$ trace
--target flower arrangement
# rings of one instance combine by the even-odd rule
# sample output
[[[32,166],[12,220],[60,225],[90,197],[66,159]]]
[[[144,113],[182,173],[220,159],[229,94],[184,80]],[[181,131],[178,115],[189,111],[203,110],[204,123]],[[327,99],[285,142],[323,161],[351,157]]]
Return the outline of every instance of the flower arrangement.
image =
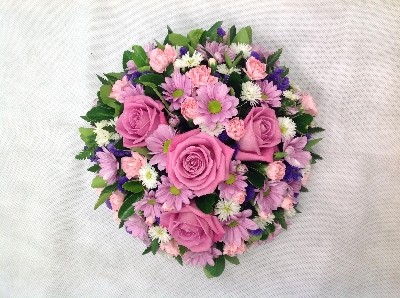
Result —
[[[311,136],[324,130],[313,123],[317,108],[311,95],[297,87],[288,78],[289,69],[280,64],[281,49],[272,52],[252,43],[252,29],[248,26],[236,32],[235,25],[226,31],[221,27],[222,22],[217,22],[209,30],[197,29],[190,31],[186,36],[175,33],[168,27],[168,34],[163,43],[148,44],[143,47],[135,45],[123,54],[123,72],[109,73],[98,77],[102,84],[92,108],[82,118],[91,125],[79,129],[81,138],[85,144],[84,150],[77,155],[76,159],[89,159],[93,164],[88,170],[96,174],[91,187],[98,189],[99,198],[95,205],[95,209],[104,203],[113,212],[115,220],[130,234],[144,242],[147,247],[143,253],[163,254],[176,259],[179,263],[203,267],[207,277],[218,277],[224,270],[226,260],[239,265],[238,255],[243,254],[250,246],[272,240],[291,223],[289,219],[299,212],[297,207],[299,193],[307,190],[305,186],[310,174],[310,167],[321,157],[310,150],[321,140]]]

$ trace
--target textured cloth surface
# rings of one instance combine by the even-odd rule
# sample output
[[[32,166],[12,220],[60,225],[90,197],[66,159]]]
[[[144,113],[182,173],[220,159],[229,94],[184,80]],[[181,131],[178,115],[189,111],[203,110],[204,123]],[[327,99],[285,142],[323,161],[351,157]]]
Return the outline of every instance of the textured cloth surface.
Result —
[[[0,6],[0,297],[346,297],[400,297],[400,142],[399,138],[400,124],[400,3],[396,1],[310,1],[306,0],[240,1],[137,1],[125,0],[95,1],[33,0],[27,1],[1,0]],[[73,160],[82,146],[76,129],[85,123],[78,117],[87,111],[100,85],[94,74],[120,70],[122,53],[132,45],[164,39],[167,23],[177,32],[184,33],[196,27],[209,28],[216,20],[225,20],[225,27],[252,25],[254,41],[272,49],[283,48],[282,62],[289,67],[291,79],[314,96],[321,112],[316,122],[327,129],[316,151],[325,158],[314,167],[309,185],[310,192],[301,194],[299,207],[303,212],[294,218],[293,225],[273,242],[257,247],[240,257],[241,266],[228,264],[223,276],[217,279],[206,280],[201,269],[179,266],[176,261],[150,255],[140,256],[145,246],[117,226],[104,206],[93,212],[96,195],[90,187],[92,176],[86,169],[90,163]]]

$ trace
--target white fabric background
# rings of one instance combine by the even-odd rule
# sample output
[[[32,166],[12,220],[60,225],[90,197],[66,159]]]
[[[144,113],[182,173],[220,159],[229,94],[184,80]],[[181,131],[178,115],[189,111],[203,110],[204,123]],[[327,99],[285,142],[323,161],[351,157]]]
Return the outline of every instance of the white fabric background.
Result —
[[[187,1],[133,1],[129,0],[97,1],[31,0],[27,1],[1,0],[0,8],[0,297],[350,297],[400,297],[400,166],[400,96],[400,3],[396,1],[293,1]],[[91,174],[85,171],[89,164],[72,159],[82,146],[76,128],[84,124],[79,117],[88,109],[99,84],[94,74],[120,70],[122,53],[133,44],[142,44],[154,38],[161,40],[166,33],[165,25],[169,24],[176,32],[185,33],[196,27],[208,28],[215,20],[225,20],[225,27],[252,25],[254,32],[254,40],[272,49],[283,47],[282,62],[289,66],[291,79],[314,95],[320,110],[319,124],[327,129],[316,151],[325,158],[313,169],[309,193],[301,194],[300,209],[304,212],[294,218],[294,224],[273,242],[254,249],[240,258],[241,266],[228,265],[221,279],[207,280],[200,269],[179,266],[175,261],[149,255],[142,256],[143,244],[117,228],[105,206],[93,212],[96,196],[90,188]]]

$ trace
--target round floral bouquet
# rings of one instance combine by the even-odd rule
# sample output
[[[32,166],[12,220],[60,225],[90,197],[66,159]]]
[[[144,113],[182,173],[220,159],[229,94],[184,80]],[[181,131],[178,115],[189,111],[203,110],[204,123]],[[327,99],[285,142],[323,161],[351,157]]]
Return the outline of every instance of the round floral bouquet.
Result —
[[[299,191],[308,191],[304,186],[309,177],[311,164],[322,157],[310,151],[320,139],[312,138],[312,134],[324,130],[314,124],[313,119],[318,113],[312,96],[289,81],[287,68],[278,63],[282,50],[270,52],[252,43],[252,30],[248,26],[236,32],[235,25],[226,31],[221,27],[222,22],[217,22],[209,30],[197,29],[191,31],[185,36],[175,33],[168,27],[168,34],[162,44],[158,42],[144,46],[135,45],[123,54],[123,72],[106,74],[98,77],[102,84],[92,108],[82,118],[91,125],[79,129],[85,148],[75,158],[88,159],[94,163],[88,170],[97,174],[91,186],[98,189],[99,198],[94,209],[105,203],[113,213],[115,219],[128,233],[144,242],[147,247],[143,253],[159,253],[175,258],[179,263],[203,267],[207,277],[218,277],[225,269],[225,260],[238,265],[238,255],[243,254],[250,246],[272,240],[298,211],[297,207]]]

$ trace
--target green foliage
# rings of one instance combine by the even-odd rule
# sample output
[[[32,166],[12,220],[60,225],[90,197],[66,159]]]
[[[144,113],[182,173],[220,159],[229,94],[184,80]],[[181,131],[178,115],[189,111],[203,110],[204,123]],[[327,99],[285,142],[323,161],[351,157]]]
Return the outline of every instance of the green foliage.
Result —
[[[124,225],[125,224],[125,220],[121,220],[119,224],[119,229],[121,229]]]
[[[122,110],[122,104],[117,101],[114,99],[109,97],[110,93],[111,93],[112,87],[111,85],[102,85],[100,88],[100,93],[99,91],[100,99],[105,105],[106,105],[114,109],[114,116],[118,116],[121,114]]]
[[[286,230],[287,229],[287,225],[284,214],[284,209],[280,208],[277,209],[277,210],[273,212],[275,216],[275,217],[274,221],[280,224],[282,228]]]
[[[272,69],[275,63],[276,63],[280,56],[282,52],[282,49],[278,49],[277,51],[272,54],[268,56],[267,61],[267,69],[270,70]]]
[[[107,182],[101,177],[100,176],[96,176],[92,181],[91,186],[93,188],[103,188],[107,186]]]
[[[131,57],[135,64],[138,68],[149,65],[149,61],[146,53],[142,47],[138,45],[135,45],[132,47],[134,51],[132,57]]]
[[[295,123],[296,125],[296,129],[299,133],[306,134],[307,132],[308,127],[313,120],[313,118],[311,115],[307,114],[300,114],[292,119]]]
[[[156,239],[155,239],[151,242],[150,246],[152,254],[154,255],[156,254],[158,250],[160,245],[159,244],[158,240]]]
[[[129,60],[133,60],[133,52],[129,51],[125,51],[123,54],[123,59],[122,63],[124,71],[126,68],[127,70],[127,63]]]
[[[209,278],[217,277],[221,275],[225,268],[225,257],[222,255],[215,259],[214,260],[215,263],[214,266],[211,266],[207,264],[203,269],[206,276]]]
[[[169,42],[170,40],[171,45],[176,46],[181,46],[188,47],[189,43],[189,39],[186,37],[180,34],[172,33],[171,32],[168,36]]]
[[[248,26],[239,30],[231,42],[234,43],[238,43],[251,44],[252,42],[252,30],[250,26]]]
[[[226,260],[235,265],[239,265],[240,263],[240,262],[237,256],[232,257],[227,255],[224,255]]]
[[[188,37],[191,46],[195,48],[199,42],[202,35],[204,31],[203,29],[193,29],[195,30],[191,30],[187,35],[187,39]]]
[[[149,82],[154,84],[158,86],[165,82],[165,79],[163,75],[157,74],[145,74],[136,79],[136,82],[140,83]]]
[[[257,170],[250,168],[248,172],[246,173],[247,179],[254,187],[259,188],[263,188],[266,177],[266,176],[261,173]]]
[[[308,189],[306,187],[302,186],[301,187],[300,192],[308,192]]]
[[[96,203],[94,207],[95,210],[105,202],[117,188],[117,184],[113,184],[105,187],[102,191],[97,202]]]
[[[88,168],[87,170],[91,172],[95,172],[93,173],[99,172],[101,168],[100,167],[98,164],[94,164],[94,165]]]
[[[129,181],[125,183],[124,183],[122,187],[126,190],[133,193],[139,193],[145,190],[144,189],[144,188],[140,181],[136,181],[132,180],[134,181]]]
[[[118,217],[121,219],[126,219],[134,213],[134,208],[133,204],[140,200],[144,195],[144,193],[142,190],[141,192],[133,193],[128,194],[125,199],[120,208],[118,212]]]
[[[320,127],[309,127],[307,133],[310,134],[321,132],[325,131],[326,130]]]
[[[95,141],[96,135],[93,128],[89,128],[81,127],[79,129],[80,134],[80,138],[84,141],[85,145],[90,148],[96,145]]]
[[[305,151],[310,151],[313,146],[314,146],[322,140],[322,138],[317,138],[319,139],[313,139],[309,140],[305,147],[304,148]]]
[[[98,122],[104,120],[109,120],[114,119],[115,115],[115,109],[107,105],[103,104],[99,104],[88,111],[86,115],[87,119],[91,122]]]
[[[312,157],[311,163],[314,164],[315,164],[317,160],[322,160],[323,158],[319,155],[313,152],[310,152]]]
[[[235,38],[236,34],[236,28],[234,25],[229,29],[227,39],[227,44],[230,45],[232,40]]]
[[[80,153],[75,156],[75,159],[80,160],[88,159],[93,153],[93,149],[88,148],[83,150]]]
[[[283,158],[288,154],[284,152],[275,152],[274,155],[274,160],[279,160]]]
[[[239,73],[233,72],[229,77],[228,81],[227,82],[228,86],[232,87],[234,89],[236,97],[239,97],[241,93],[242,89],[242,82],[243,82],[241,77]]]
[[[121,80],[124,73],[116,73],[112,72],[114,73],[106,73],[104,74],[111,84],[114,84],[117,80]]]
[[[98,79],[99,79],[102,84],[112,84],[106,79],[105,79],[102,77],[98,75],[96,75]]]
[[[254,170],[264,175],[265,175],[267,166],[266,164],[259,162],[251,161],[249,162],[244,162],[244,163],[248,168],[249,169]]]
[[[148,254],[151,250],[151,246],[149,246],[143,251],[142,255]]]
[[[179,264],[183,266],[183,261],[181,256],[179,255],[175,257],[175,258]]]
[[[206,195],[200,197],[196,197],[195,200],[196,206],[203,212],[207,214],[211,214],[212,213],[214,204],[216,203],[218,199],[218,195],[214,193]]]

